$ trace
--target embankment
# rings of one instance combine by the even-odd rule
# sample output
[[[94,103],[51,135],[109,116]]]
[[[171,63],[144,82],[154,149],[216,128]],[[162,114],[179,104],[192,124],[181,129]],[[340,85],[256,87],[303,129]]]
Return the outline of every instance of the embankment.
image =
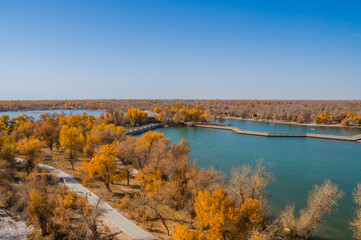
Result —
[[[257,136],[268,137],[304,137],[315,138],[332,140],[351,141],[356,141],[360,139],[361,139],[361,133],[360,135],[350,136],[345,136],[329,135],[323,134],[301,133],[272,133],[264,132],[248,131],[242,130],[236,127],[227,126],[209,125],[197,124],[192,125],[195,127],[199,127],[216,129],[233,131],[234,133],[241,134]]]

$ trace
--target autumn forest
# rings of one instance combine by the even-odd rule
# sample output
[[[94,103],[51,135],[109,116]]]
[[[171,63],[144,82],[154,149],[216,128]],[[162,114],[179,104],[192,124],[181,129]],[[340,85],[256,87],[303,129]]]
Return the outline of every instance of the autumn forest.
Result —
[[[353,101],[297,100],[195,100],[93,100],[83,101],[0,101],[0,111],[16,111],[60,109],[61,110],[77,109],[92,110],[101,110],[108,111],[112,116],[111,121],[117,121],[118,124],[125,124],[129,123],[129,119],[125,119],[127,110],[132,108],[142,110],[148,110],[156,112],[160,114],[159,119],[163,122],[168,123],[172,122],[177,123],[181,122],[188,117],[196,117],[192,120],[196,122],[222,120],[227,117],[232,117],[244,119],[251,119],[269,121],[275,121],[301,123],[340,124],[347,126],[357,126],[361,125],[361,101]],[[196,111],[192,113],[188,111]],[[196,109],[201,110],[197,112]]]
[[[106,111],[97,118],[87,114],[66,116],[46,113],[35,119],[24,114],[14,118],[4,115],[0,119],[0,179],[0,204],[2,208],[25,219],[32,228],[28,239],[128,239],[104,222],[101,208],[88,203],[85,197],[79,195],[57,180],[56,175],[37,167],[40,162],[65,171],[116,209],[148,231],[163,239],[184,240],[188,239],[223,240],[250,239],[255,240],[278,239],[310,239],[323,217],[334,210],[343,193],[339,187],[328,180],[310,190],[305,208],[296,213],[292,203],[276,216],[269,213],[267,186],[273,179],[272,169],[266,163],[259,161],[232,169],[230,178],[213,168],[203,169],[189,155],[191,149],[186,139],[174,144],[162,133],[149,131],[140,136],[126,135],[126,127],[143,125],[149,121],[149,116],[143,110],[151,109],[156,115],[151,119],[172,126],[186,125],[190,123],[222,124],[228,116],[247,119],[287,121],[300,123],[339,124],[358,127],[361,123],[361,101],[258,101],[194,100],[189,101],[151,100],[126,100],[121,101],[67,101],[33,102],[1,101],[1,110],[14,111],[60,109],[100,109]],[[361,184],[355,191],[356,219],[350,219],[350,227],[354,232],[354,237],[361,240]]]

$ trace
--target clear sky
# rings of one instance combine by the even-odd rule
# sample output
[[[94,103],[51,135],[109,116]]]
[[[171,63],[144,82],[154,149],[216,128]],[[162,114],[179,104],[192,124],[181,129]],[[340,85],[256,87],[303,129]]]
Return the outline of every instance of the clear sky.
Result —
[[[361,1],[304,0],[300,1],[293,0],[277,1],[266,0],[232,1],[222,0],[218,1],[124,0],[93,1],[89,0],[61,0],[57,1],[41,0],[1,0],[0,5],[0,100],[43,99],[78,99],[179,98],[272,99],[361,99]]]

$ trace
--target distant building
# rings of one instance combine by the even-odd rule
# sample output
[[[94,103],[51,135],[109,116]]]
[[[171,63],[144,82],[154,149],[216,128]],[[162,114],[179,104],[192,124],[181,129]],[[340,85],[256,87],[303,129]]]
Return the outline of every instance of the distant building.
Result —
[[[159,122],[159,119],[158,121],[159,114],[148,110],[143,111],[147,114],[147,121],[150,122]]]

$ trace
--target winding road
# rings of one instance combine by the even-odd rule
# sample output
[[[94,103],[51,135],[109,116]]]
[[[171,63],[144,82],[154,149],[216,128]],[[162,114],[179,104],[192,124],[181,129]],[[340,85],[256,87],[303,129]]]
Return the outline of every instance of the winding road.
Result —
[[[101,201],[99,205],[104,211],[104,217],[106,218],[122,231],[128,235],[135,240],[160,240],[160,239],[145,231],[141,228],[126,218],[115,209],[105,202]],[[89,190],[83,186],[73,178],[69,175],[60,170],[50,166],[42,164],[38,164],[38,168],[44,169],[49,172],[56,172],[58,178],[62,178],[63,182],[72,190],[76,192],[80,195],[87,197],[88,202],[95,206],[99,202],[99,197]]]

